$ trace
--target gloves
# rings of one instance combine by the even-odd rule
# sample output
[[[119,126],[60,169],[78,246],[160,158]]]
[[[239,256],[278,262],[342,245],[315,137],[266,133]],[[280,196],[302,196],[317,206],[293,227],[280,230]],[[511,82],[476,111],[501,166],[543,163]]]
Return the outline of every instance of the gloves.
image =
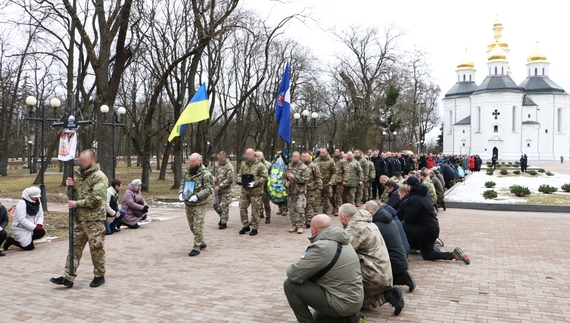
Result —
[[[184,199],[183,194],[179,194],[179,198],[178,196],[179,200],[180,201],[184,201]]]
[[[34,230],[39,231],[43,230],[44,228],[42,224],[37,224]]]
[[[248,185],[249,188],[254,188],[254,183],[252,182],[251,181]]]
[[[126,214],[126,211],[122,210],[119,210],[120,215],[123,216]]]
[[[189,202],[196,202],[198,201],[198,197],[196,195],[192,195],[194,196],[190,197]]]
[[[144,212],[142,213],[148,213],[149,207],[150,206],[146,205],[144,206],[142,211]]]
[[[240,180],[240,182],[238,182],[235,184],[242,186],[243,186],[243,184]]]

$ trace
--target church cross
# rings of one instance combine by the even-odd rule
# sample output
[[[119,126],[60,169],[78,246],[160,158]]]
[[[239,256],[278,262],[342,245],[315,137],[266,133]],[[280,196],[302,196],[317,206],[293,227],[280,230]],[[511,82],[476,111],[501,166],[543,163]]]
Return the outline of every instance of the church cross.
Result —
[[[497,120],[499,115],[500,115],[500,113],[496,108],[492,114],[493,115],[495,120]]]

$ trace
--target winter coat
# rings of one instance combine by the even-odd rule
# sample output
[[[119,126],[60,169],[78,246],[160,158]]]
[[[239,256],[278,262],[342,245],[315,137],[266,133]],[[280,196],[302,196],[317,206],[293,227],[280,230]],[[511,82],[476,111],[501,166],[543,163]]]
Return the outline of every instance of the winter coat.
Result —
[[[428,166],[427,163],[427,158],[424,154],[423,156],[420,156],[419,164],[418,169],[421,169]]]
[[[40,202],[39,207],[39,212],[34,216],[27,214],[26,207],[26,202],[22,199],[17,203],[16,208],[16,215],[12,223],[12,237],[24,247],[29,246],[32,242],[32,238],[33,232],[38,224],[44,224],[44,213]]]
[[[345,231],[332,225],[330,227],[309,238],[311,242],[306,251],[297,262],[288,266],[286,272],[289,281],[300,284],[312,279],[316,274],[330,263],[335,255],[339,244],[343,247],[336,264],[324,275],[316,280],[316,284],[323,288],[327,298],[327,302],[340,316],[348,316],[358,312],[361,309],[363,301],[363,289],[361,269],[358,256],[349,242],[349,234]]]
[[[366,158],[361,156],[362,157],[356,158],[358,157],[354,157],[354,161],[355,159],[360,164],[362,172],[363,179],[368,179],[370,170],[369,168],[368,161]]]
[[[107,217],[115,217],[117,212],[119,211],[118,200],[118,193],[113,186],[107,188],[107,194],[105,206],[107,214]]]
[[[395,209],[397,209],[400,203],[400,200],[398,192],[399,186],[396,186],[391,193],[389,193],[388,201],[386,204],[390,206]]]
[[[348,163],[349,174],[349,178],[347,182],[346,187],[355,187],[359,186],[359,182],[363,182],[364,178],[364,174],[360,163],[355,159],[354,159],[349,162]]]
[[[330,182],[334,185],[340,185],[344,182],[348,182],[349,178],[349,170],[347,161],[344,158],[340,157],[336,157],[334,158],[335,166],[335,173],[332,177]]]
[[[0,229],[1,227],[4,231],[5,230],[9,222],[9,218],[7,210],[0,202]]]
[[[400,176],[398,177],[394,176],[389,179],[395,182],[398,186],[402,186],[405,180],[402,176]]]
[[[234,167],[228,159],[223,163],[216,163],[213,170],[213,173],[215,185],[219,187],[219,193],[227,193],[231,191],[232,184],[234,179]]]
[[[325,185],[331,186],[337,183],[331,183],[331,179],[336,172],[336,166],[334,160],[328,154],[325,156],[319,156],[316,160],[315,158],[315,162],[318,166],[322,177],[323,185],[327,186]]]
[[[408,155],[407,155],[403,157],[405,163],[403,168],[405,173],[407,173],[411,171],[414,167],[414,162],[412,157]]]
[[[307,183],[307,190],[312,191],[318,190],[322,190],[323,188],[322,176],[319,167],[315,162],[309,161],[309,163],[304,164],[307,166],[308,170],[309,179]]]
[[[427,162],[427,168],[430,169],[436,166],[436,163],[433,157],[434,156],[429,156],[429,158]]]
[[[434,174],[443,186],[444,186],[445,182],[443,177],[441,173],[438,169],[433,169]],[[441,166],[440,167],[441,169]]]
[[[437,195],[436,190],[433,183],[429,177],[426,177],[422,182],[423,184],[427,186],[429,194],[431,198],[433,204],[436,204],[437,202]]]
[[[142,195],[140,191],[135,190],[134,186],[131,184],[129,184],[124,194],[121,209],[125,211],[126,213],[123,219],[123,222],[129,225],[134,225],[139,222],[145,213],[143,211],[144,207],[148,205]]]
[[[299,195],[306,194],[307,190],[307,184],[310,178],[309,169],[301,160],[296,163],[291,162],[286,168],[283,174],[284,183],[289,183],[289,187],[287,189],[287,196],[295,195]],[[292,178],[288,178],[287,174],[292,174],[295,176]]]
[[[475,159],[476,158],[473,157],[469,158],[469,168],[470,170],[474,170],[475,168]]]
[[[388,205],[385,204],[381,206],[381,209],[385,210],[387,212],[391,215],[392,215],[394,223],[398,226],[399,233],[402,240],[402,243],[404,247],[407,256],[409,254],[410,248],[408,240],[401,221],[400,220],[397,215],[397,211],[395,209]]]
[[[404,222],[405,218],[405,211],[407,203],[409,199],[409,194],[408,194],[402,199],[401,200],[399,206],[397,210],[397,215],[401,222]]]
[[[371,160],[373,162],[375,169],[376,177],[380,177],[382,175],[386,175],[386,163],[384,159],[380,156],[376,157],[372,157]]]
[[[442,205],[444,201],[445,196],[444,193],[444,184],[440,182],[440,181],[435,174],[432,178],[431,176],[431,180],[435,189],[437,197],[437,203],[438,205]]]
[[[185,205],[190,206],[200,206],[207,205],[211,204],[213,198],[214,188],[214,180],[212,175],[208,169],[201,164],[195,174],[191,175],[189,168],[185,170],[181,183],[179,190],[179,194],[183,194],[185,182],[191,181],[195,183],[194,191],[193,195],[197,196],[198,200],[195,202],[184,201]]]
[[[411,225],[424,227],[424,228],[437,238],[439,235],[439,225],[431,198],[428,193],[428,188],[423,183],[411,188],[409,195],[410,196],[405,207],[404,214],[404,223]]]
[[[351,244],[357,253],[360,260],[365,297],[377,295],[378,293],[382,292],[385,287],[392,285],[392,270],[390,262],[390,257],[383,238],[377,226],[372,223],[372,216],[368,211],[360,210],[351,218],[345,229],[349,234]]]
[[[450,166],[446,164],[442,164],[440,167],[445,182],[449,182],[455,180],[456,178],[456,174],[453,168]]]
[[[376,176],[375,166],[373,162],[369,160],[368,161],[369,172],[368,177],[369,181],[374,180]]]
[[[268,179],[268,173],[267,169],[264,164],[255,157],[254,161],[244,161],[241,166],[237,178],[238,184],[241,183],[243,175],[252,175],[253,179],[254,187],[250,188],[244,184],[242,187],[242,194],[253,196],[261,196],[264,192],[264,188],[267,183]]]
[[[393,275],[400,274],[408,270],[408,266],[407,253],[404,247],[398,226],[393,220],[394,216],[383,209],[379,209],[373,216],[373,221],[378,227],[386,245],[389,255]]]
[[[74,219],[78,222],[100,221],[103,222],[106,218],[106,199],[108,184],[107,176],[101,171],[98,164],[84,171],[80,169],[76,170],[74,190],[73,196],[75,201],[77,201],[77,206],[74,210]]]

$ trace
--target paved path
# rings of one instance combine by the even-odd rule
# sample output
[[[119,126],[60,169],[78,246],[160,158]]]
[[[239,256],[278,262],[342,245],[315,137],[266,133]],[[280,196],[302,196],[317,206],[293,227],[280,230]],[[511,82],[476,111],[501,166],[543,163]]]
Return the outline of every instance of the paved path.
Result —
[[[295,322],[282,290],[286,266],[299,258],[308,243],[307,235],[287,234],[289,219],[276,215],[271,225],[261,224],[260,235],[253,237],[237,235],[239,228],[237,208],[232,207],[230,226],[225,232],[217,229],[217,216],[212,212],[208,213],[206,224],[207,249],[195,259],[187,256],[191,243],[191,236],[182,209],[158,209],[156,216],[165,216],[172,219],[152,223],[135,230],[125,230],[107,238],[107,284],[97,289],[89,288],[92,268],[87,250],[84,254],[74,289],[63,289],[49,283],[49,277],[60,275],[67,249],[67,241],[40,244],[35,251],[25,252],[11,249],[6,257],[0,258],[2,304],[0,308],[0,322],[276,322]],[[456,262],[425,262],[417,255],[410,256],[410,268],[419,286],[414,293],[405,293],[406,307],[399,317],[390,316],[393,310],[387,305],[366,313],[367,322],[401,321],[406,322],[570,322],[570,264],[568,253],[570,242],[570,217],[562,214],[538,214],[457,210],[450,209],[440,215],[442,237],[448,250],[459,244],[470,256],[473,263],[469,266]]]

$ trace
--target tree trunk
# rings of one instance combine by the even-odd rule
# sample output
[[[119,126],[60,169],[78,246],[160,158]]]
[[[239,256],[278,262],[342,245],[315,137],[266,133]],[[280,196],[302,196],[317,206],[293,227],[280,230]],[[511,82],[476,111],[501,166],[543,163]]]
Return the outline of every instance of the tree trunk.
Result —
[[[168,165],[169,158],[171,146],[171,142],[168,142],[165,147],[165,149],[162,156],[162,166],[160,169],[159,180],[166,180],[166,173]],[[157,161],[158,159],[158,154],[157,156]]]

